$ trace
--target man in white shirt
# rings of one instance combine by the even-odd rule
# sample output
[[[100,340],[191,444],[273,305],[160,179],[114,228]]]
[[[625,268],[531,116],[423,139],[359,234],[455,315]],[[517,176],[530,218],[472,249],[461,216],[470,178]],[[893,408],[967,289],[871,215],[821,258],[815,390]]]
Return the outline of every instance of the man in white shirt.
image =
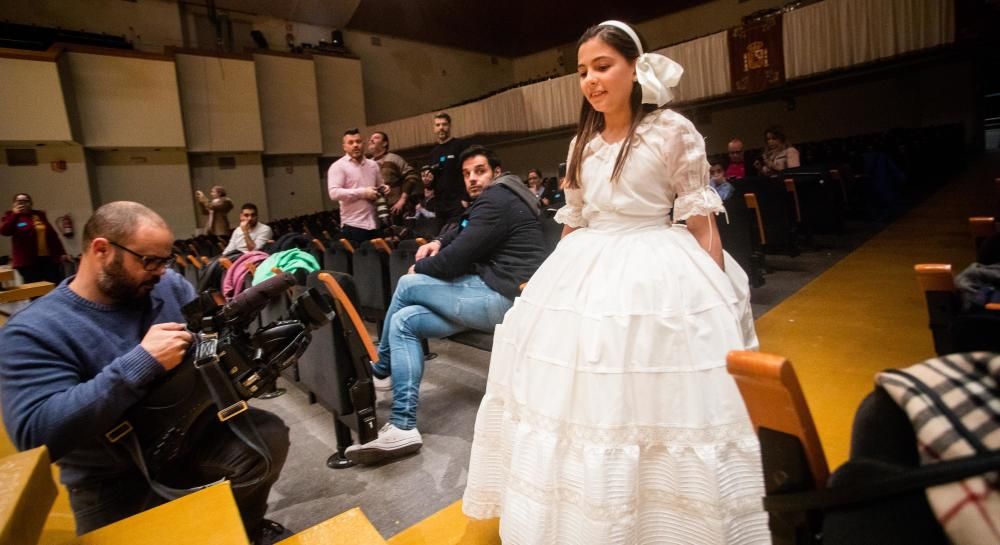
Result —
[[[258,210],[256,205],[252,203],[242,204],[239,227],[235,229],[227,246],[224,251],[224,255],[234,251],[247,252],[261,249],[273,236],[271,228],[265,224],[258,222]]]

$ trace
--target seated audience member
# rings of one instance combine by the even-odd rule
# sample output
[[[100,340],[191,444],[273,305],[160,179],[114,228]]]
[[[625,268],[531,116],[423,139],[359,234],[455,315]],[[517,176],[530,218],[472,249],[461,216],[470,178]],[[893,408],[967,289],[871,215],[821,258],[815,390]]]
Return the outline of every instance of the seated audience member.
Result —
[[[540,170],[533,168],[528,170],[527,180],[527,184],[529,188],[539,201],[543,207],[548,206],[548,200],[545,195],[547,189],[544,178]]]
[[[0,331],[0,397],[6,431],[20,450],[45,445],[60,469],[61,479],[68,489],[78,533],[83,534],[165,502],[125,448],[128,438],[112,444],[105,434],[122,424],[125,413],[145,396],[154,382],[185,361],[193,336],[185,328],[181,307],[196,297],[190,283],[166,266],[172,261],[173,234],[162,218],[149,208],[134,202],[112,202],[97,209],[84,227],[82,256],[78,273],[10,319]],[[224,479],[229,480],[246,529],[255,543],[269,543],[289,533],[277,524],[264,519],[269,491],[281,471],[289,446],[288,429],[277,415],[252,407],[238,418],[251,418],[271,459],[271,465],[224,424],[211,417],[194,437],[191,449],[168,468],[166,485],[177,488],[191,488]]]
[[[765,138],[766,142],[764,154],[754,165],[760,174],[768,176],[789,168],[795,168],[800,166],[800,159],[798,150],[788,145],[786,137],[782,129],[777,126],[771,126],[765,132]]]
[[[207,215],[205,226],[205,234],[211,235],[224,236],[230,235],[230,225],[228,217],[228,213],[233,207],[232,200],[228,198],[224,187],[217,185],[211,188],[209,197],[206,197],[202,191],[196,191],[195,196],[201,210],[202,214]]]
[[[727,200],[733,193],[733,185],[727,181],[723,168],[721,164],[715,164],[710,166],[710,185],[719,195],[723,201]]]
[[[971,264],[955,277],[955,285],[962,299],[964,311],[982,311],[988,303],[1000,303],[1000,234],[994,234],[983,241],[977,252],[977,261]]]
[[[921,467],[936,466],[940,471],[947,463],[973,459],[1000,451],[1000,434],[995,423],[1000,421],[1000,382],[1000,355],[989,352],[974,352],[933,358],[904,369],[883,371],[876,376],[876,389],[864,399],[856,414],[852,432],[850,459],[831,476],[831,488],[869,485],[883,478],[903,477]],[[995,474],[982,474],[953,479],[943,484],[908,491],[849,506],[828,509],[824,515],[823,540],[824,545],[844,545],[862,543],[889,545],[918,543],[927,545],[996,543],[1000,526],[1000,501]]]
[[[234,230],[229,242],[223,253],[227,255],[231,252],[238,251],[243,253],[262,249],[267,242],[272,239],[273,234],[270,227],[258,221],[258,210],[256,205],[252,203],[246,203],[241,206],[240,223],[238,228]]]
[[[14,197],[11,209],[5,213],[0,223],[0,234],[11,237],[12,265],[26,283],[42,281],[57,283],[63,279],[63,273],[60,267],[60,263],[69,259],[57,232],[49,222],[44,211],[33,209],[31,196],[26,193],[17,193]]]
[[[730,180],[737,179],[741,179],[746,177],[745,159],[742,140],[735,138],[728,143],[728,164],[725,173],[725,178]]]
[[[346,450],[346,456],[355,463],[370,464],[394,458],[419,450],[422,440],[416,425],[419,390],[424,364],[421,339],[446,337],[467,329],[492,332],[519,293],[519,285],[527,281],[545,258],[545,245],[539,220],[540,208],[536,197],[518,177],[501,171],[500,162],[492,152],[480,146],[471,146],[460,154],[459,160],[467,192],[473,200],[455,228],[419,248],[410,274],[401,277],[385,317],[385,325],[378,349],[379,362],[373,368],[377,389],[391,389],[393,402],[390,419],[379,432],[378,438],[362,445],[353,445]]]

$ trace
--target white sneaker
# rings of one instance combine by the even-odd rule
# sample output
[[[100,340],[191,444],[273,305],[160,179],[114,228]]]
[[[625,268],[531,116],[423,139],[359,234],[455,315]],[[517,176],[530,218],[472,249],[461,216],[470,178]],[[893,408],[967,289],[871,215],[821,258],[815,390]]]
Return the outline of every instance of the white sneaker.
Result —
[[[367,443],[360,445],[352,445],[345,450],[345,456],[351,461],[358,464],[367,465],[375,464],[400,457],[418,451],[422,446],[422,439],[419,432],[416,428],[409,430],[402,430],[387,422],[379,431],[377,438]]]
[[[379,378],[374,375],[372,377],[375,390],[383,392],[390,391],[392,390],[392,386],[393,384],[391,375],[385,378]]]

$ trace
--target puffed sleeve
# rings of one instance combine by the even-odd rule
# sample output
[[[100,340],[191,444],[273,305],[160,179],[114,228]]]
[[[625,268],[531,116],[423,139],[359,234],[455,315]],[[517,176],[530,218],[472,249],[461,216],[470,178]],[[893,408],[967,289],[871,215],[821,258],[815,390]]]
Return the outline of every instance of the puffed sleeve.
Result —
[[[554,217],[555,221],[573,228],[587,227],[588,221],[583,216],[582,212],[584,204],[582,188],[570,188],[565,188],[566,204],[557,211]],[[571,167],[570,163],[570,158],[576,142],[575,136],[570,142],[567,160],[567,173]]]
[[[675,221],[685,220],[694,215],[704,216],[713,213],[724,213],[725,209],[717,192],[709,186],[709,170],[703,138],[686,118],[678,116],[672,136],[667,141],[667,152],[671,187],[676,193],[673,216]]]

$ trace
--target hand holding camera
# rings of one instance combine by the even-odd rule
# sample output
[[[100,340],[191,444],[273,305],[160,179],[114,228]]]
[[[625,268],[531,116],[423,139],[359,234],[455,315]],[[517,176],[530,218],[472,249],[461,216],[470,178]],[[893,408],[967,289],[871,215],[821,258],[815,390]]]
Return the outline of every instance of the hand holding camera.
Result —
[[[171,370],[181,363],[193,338],[193,334],[185,329],[184,324],[178,323],[162,323],[153,325],[146,334],[140,344],[164,369]]]

